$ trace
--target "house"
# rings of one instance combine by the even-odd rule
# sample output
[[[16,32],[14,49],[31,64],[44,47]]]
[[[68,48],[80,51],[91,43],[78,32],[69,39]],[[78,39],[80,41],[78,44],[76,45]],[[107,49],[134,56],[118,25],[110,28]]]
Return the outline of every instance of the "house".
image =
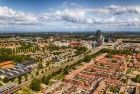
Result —
[[[6,77],[9,79],[10,79],[23,75],[28,73],[31,72],[31,68],[29,67],[23,67],[21,68],[17,67],[13,67],[15,68],[4,69],[0,69],[0,78],[2,79]]]
[[[22,61],[24,62],[17,63],[17,67],[29,67],[33,68],[37,67],[37,63],[34,61]]]

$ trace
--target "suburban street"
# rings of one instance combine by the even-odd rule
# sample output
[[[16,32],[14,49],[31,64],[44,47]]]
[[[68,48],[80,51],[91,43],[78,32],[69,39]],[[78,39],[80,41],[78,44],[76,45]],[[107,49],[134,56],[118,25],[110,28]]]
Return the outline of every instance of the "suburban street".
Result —
[[[65,63],[59,66],[55,66],[51,68],[48,67],[40,70],[39,69],[40,73],[36,78],[42,78],[44,74],[46,76],[47,76],[53,72],[55,72],[59,70],[59,69],[63,69],[67,66],[69,66],[75,63],[79,60],[84,58],[86,56],[84,55],[79,55],[81,56],[74,57],[72,61]],[[20,84],[10,89],[9,89],[2,94],[10,94],[15,92],[21,89],[26,86],[30,85],[30,84],[32,80],[33,79],[29,79],[28,81],[23,82]],[[97,47],[99,48],[95,48],[94,50],[91,50],[91,52],[85,55],[90,55],[95,53],[101,50],[103,48],[101,47]],[[44,71],[42,74],[41,71]],[[46,70],[48,71],[45,71]]]

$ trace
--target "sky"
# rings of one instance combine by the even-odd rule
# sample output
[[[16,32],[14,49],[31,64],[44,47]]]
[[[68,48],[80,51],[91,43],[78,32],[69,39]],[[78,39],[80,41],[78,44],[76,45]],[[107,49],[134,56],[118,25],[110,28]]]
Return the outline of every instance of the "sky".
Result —
[[[95,31],[99,29],[103,31],[139,31],[140,29],[140,0],[0,0],[0,32],[4,31],[7,32],[12,32],[17,31],[22,32],[26,32],[37,31],[35,32],[44,31],[48,32],[53,31],[76,31]]]

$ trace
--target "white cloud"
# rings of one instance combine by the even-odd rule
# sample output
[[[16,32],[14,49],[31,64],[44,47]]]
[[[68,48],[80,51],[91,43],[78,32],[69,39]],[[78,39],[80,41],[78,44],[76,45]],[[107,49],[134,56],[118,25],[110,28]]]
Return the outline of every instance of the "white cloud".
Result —
[[[68,7],[61,9],[55,10],[53,9],[50,11],[49,12],[36,15],[32,13],[28,13],[17,11],[14,10],[7,7],[0,7],[0,25],[3,26],[7,27],[9,25],[14,25],[12,26],[19,25],[28,25],[26,26],[34,25],[46,25],[46,26],[50,23],[53,28],[53,23],[55,23],[54,27],[57,27],[57,23],[61,24],[64,25],[65,28],[80,28],[82,29],[98,27],[112,28],[127,27],[140,27],[140,6],[120,6],[112,5],[99,8],[82,8],[77,5],[73,9],[72,7],[68,8]],[[42,28],[40,26],[38,27]],[[74,5],[73,3],[72,5]]]
[[[65,9],[63,10],[57,10],[53,12],[43,14],[41,17],[41,20],[44,20],[49,22],[50,20],[50,22],[55,21],[64,21],[73,23],[82,24],[90,22],[89,23],[92,21],[90,19],[86,18],[85,13],[86,12],[82,9]]]
[[[37,23],[37,19],[34,15],[29,13],[19,12],[13,10],[7,7],[0,7],[0,24],[3,25],[3,24],[8,25],[32,25]]]
[[[62,21],[62,22],[64,21],[72,23],[82,24],[85,25],[83,24],[95,25],[103,24],[107,25],[111,25],[111,24],[115,26],[116,25],[122,25],[126,26],[132,22],[132,24],[133,26],[135,21],[137,25],[138,23],[139,25],[140,15],[140,6],[118,6],[112,5],[110,6],[109,6],[101,8],[94,8],[90,9],[82,8],[70,9],[58,10],[48,13],[47,13],[42,16],[41,16],[43,20],[50,22],[55,21]],[[127,20],[130,19],[131,21]]]
[[[89,11],[92,11],[96,13],[103,14],[107,14],[118,15],[127,13],[132,14],[140,14],[140,6],[123,6],[109,5],[111,6],[107,6],[103,8],[89,9]]]

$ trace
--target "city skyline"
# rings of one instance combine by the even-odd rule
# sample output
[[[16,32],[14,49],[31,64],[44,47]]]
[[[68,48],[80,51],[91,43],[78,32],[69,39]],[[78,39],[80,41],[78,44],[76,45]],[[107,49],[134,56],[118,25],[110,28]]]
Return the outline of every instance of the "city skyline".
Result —
[[[100,29],[103,31],[136,31],[140,30],[140,1],[136,0],[130,1],[132,0],[115,0],[117,1],[111,0],[105,0],[107,1],[101,0],[50,0],[41,0],[43,1],[35,0],[0,0],[0,27],[1,31],[8,31],[6,32],[13,31],[21,31],[19,32],[26,31],[67,31],[97,31],[95,30]]]

